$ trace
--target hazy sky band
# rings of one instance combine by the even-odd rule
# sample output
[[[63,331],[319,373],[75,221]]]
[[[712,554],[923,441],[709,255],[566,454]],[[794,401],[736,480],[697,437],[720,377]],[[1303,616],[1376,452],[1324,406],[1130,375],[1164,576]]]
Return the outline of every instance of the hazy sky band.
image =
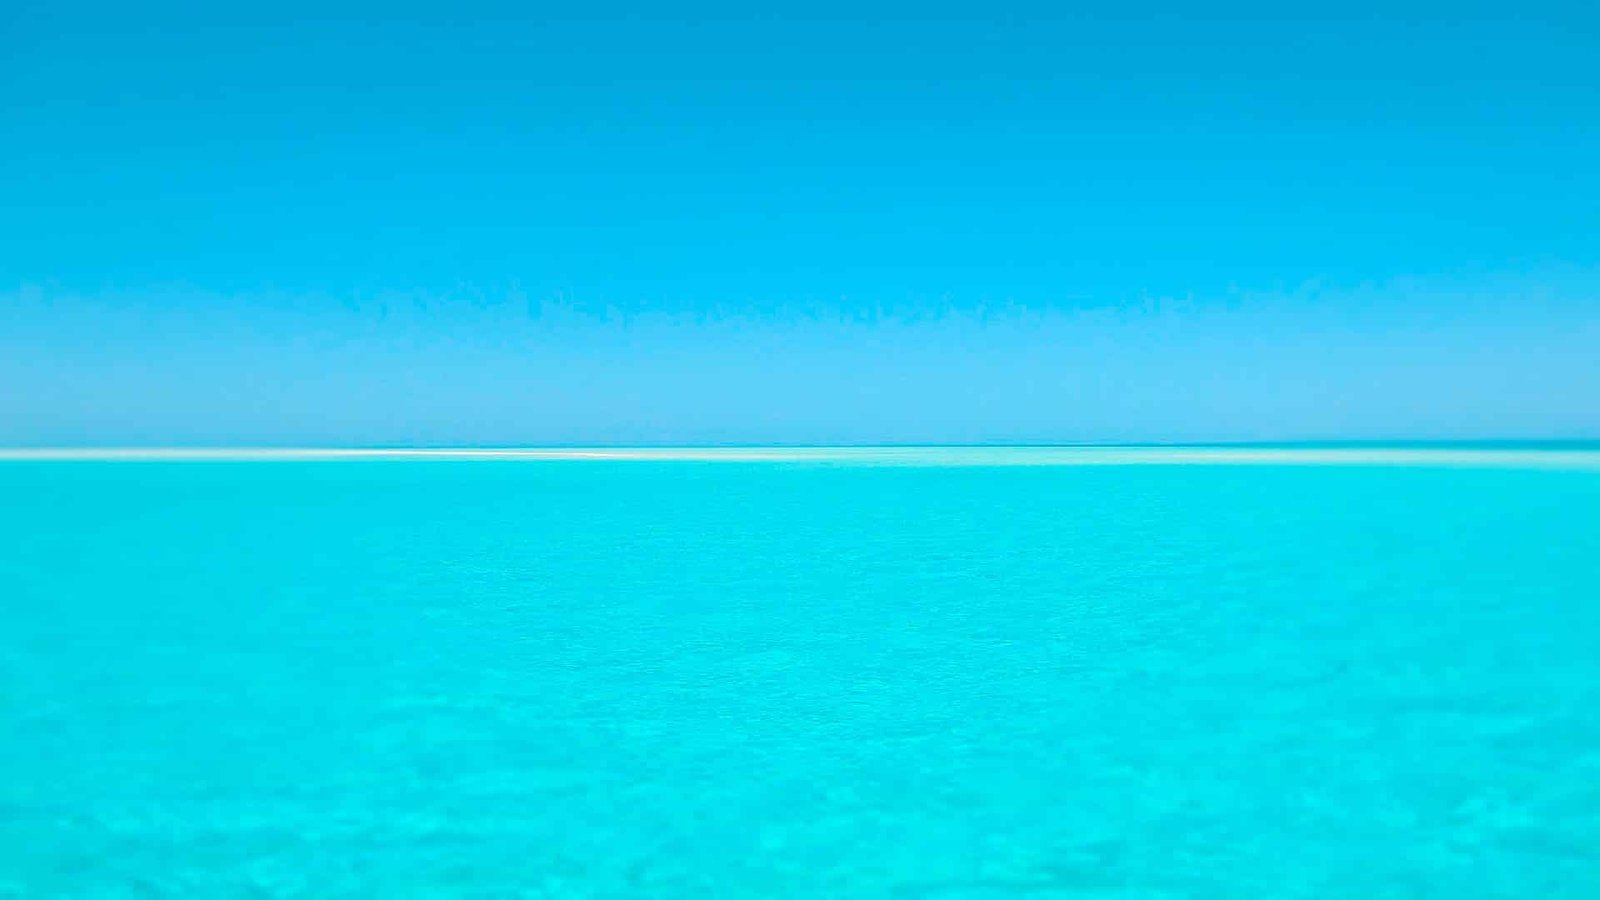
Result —
[[[1070,309],[926,307],[899,313],[827,308],[689,313],[597,311],[561,301],[504,294],[490,302],[448,307],[402,295],[352,304],[160,290],[67,296],[46,288],[11,296],[8,351],[0,356],[0,380],[26,389],[0,393],[0,442],[16,445],[129,444],[327,445],[877,443],[1540,438],[1592,438],[1600,413],[1600,317],[1587,270],[1485,283],[1411,281],[1350,291],[1309,288],[1293,294],[1151,300],[1141,304]]]

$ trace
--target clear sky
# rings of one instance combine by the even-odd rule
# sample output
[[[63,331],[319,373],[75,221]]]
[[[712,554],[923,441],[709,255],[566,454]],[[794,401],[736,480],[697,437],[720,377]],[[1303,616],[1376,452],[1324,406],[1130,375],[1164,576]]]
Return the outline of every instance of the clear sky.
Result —
[[[0,444],[424,444],[1554,438],[1600,438],[1600,7],[1592,3],[582,3],[20,3],[0,8]]]

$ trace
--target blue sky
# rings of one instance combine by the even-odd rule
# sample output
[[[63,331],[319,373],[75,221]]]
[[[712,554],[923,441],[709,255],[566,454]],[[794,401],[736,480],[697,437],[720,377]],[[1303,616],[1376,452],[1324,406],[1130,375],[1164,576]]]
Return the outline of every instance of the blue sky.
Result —
[[[0,16],[0,444],[421,444],[1551,438],[1600,437],[1600,11],[1591,4],[705,4],[217,4],[67,4],[9,6]]]

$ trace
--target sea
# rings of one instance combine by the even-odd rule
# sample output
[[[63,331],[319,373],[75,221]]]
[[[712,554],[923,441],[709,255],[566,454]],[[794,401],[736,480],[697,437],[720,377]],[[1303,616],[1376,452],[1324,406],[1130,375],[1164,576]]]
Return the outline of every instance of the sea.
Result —
[[[0,461],[0,897],[1072,898],[1600,898],[1600,449],[1276,448],[951,448],[359,453],[14,453]]]

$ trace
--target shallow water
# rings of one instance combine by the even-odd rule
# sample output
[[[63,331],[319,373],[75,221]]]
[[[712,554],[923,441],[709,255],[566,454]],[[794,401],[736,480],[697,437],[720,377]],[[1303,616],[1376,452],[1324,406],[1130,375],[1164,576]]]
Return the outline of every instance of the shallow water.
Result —
[[[812,461],[387,460],[154,462],[0,462],[0,896],[1069,897],[1594,897],[1600,866],[1600,471],[1519,465],[894,465]]]

